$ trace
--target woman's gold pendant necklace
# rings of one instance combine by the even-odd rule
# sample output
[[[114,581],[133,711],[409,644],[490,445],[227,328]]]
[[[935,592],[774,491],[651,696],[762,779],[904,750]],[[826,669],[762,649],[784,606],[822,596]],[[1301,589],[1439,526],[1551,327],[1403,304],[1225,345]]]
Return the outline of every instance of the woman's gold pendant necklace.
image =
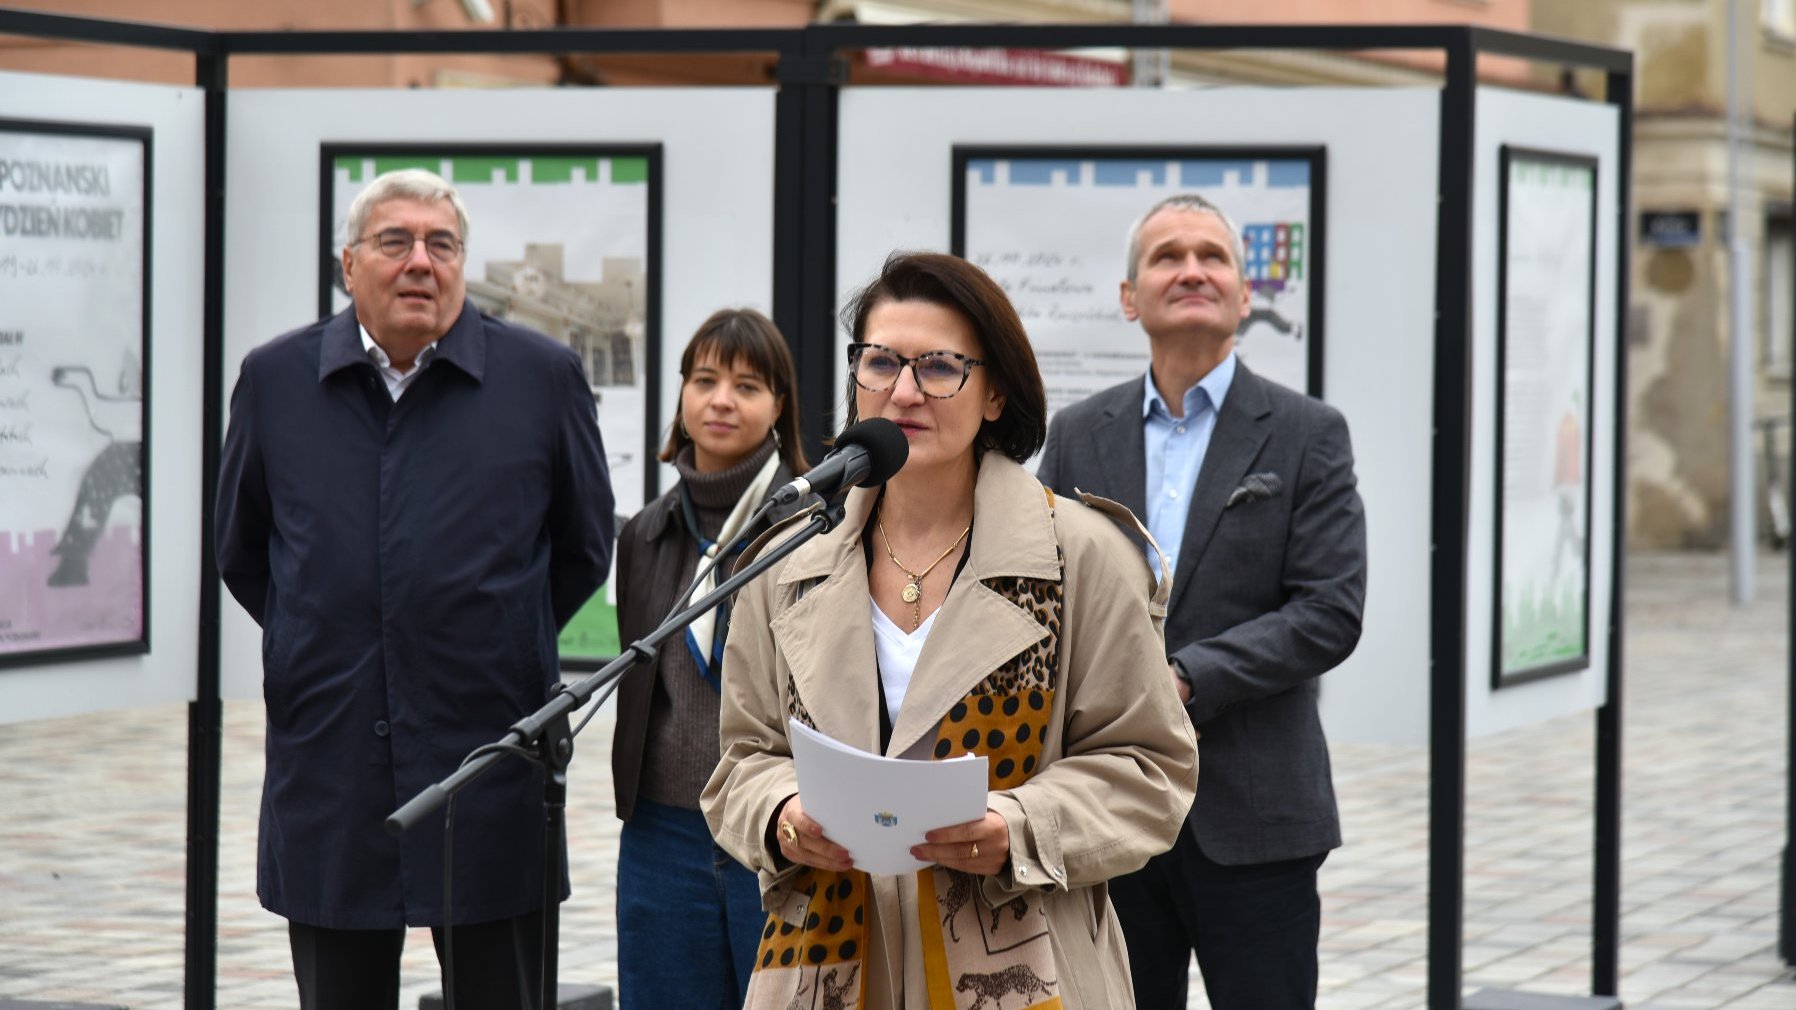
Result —
[[[908,577],[909,581],[903,588],[900,595],[904,602],[911,604],[913,611],[913,632],[921,625],[920,604],[922,593],[922,581],[938,565],[957,549],[970,533],[970,523],[948,548],[920,572],[913,572],[897,558],[891,546],[881,518],[875,522],[889,560]]]

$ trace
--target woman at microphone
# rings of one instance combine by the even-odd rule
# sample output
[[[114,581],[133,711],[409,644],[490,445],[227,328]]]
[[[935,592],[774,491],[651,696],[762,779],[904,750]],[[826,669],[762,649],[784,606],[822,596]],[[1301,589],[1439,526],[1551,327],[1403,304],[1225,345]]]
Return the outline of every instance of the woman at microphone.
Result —
[[[683,1007],[730,1010],[741,1005],[764,918],[755,876],[717,848],[698,809],[699,794],[717,760],[720,674],[729,610],[720,606],[664,645],[654,661],[631,672],[620,684],[612,760],[617,814],[625,822],[620,833],[616,900],[620,997],[625,1008]],[[717,311],[700,326],[682,353],[680,401],[660,460],[674,464],[681,478],[672,489],[642,509],[621,529],[617,552],[618,621],[621,642],[634,642],[657,628],[692,581],[698,565],[732,542],[747,543],[768,524],[745,525],[770,491],[808,468],[799,442],[794,367],[786,342],[770,320],[751,309]],[[693,595],[701,595],[730,573],[733,555]]]
[[[721,718],[722,759],[705,789],[702,804],[718,843],[757,872],[768,912],[746,1007],[855,1006],[883,1010],[980,1004],[1093,1010],[1133,1006],[1122,936],[1109,910],[1104,883],[1172,846],[1197,781],[1194,734],[1168,680],[1157,622],[1166,594],[1119,523],[1140,528],[1121,506],[1056,498],[1023,466],[1045,439],[1045,392],[1024,328],[998,285],[956,256],[896,253],[842,313],[850,335],[847,419],[886,418],[903,429],[910,451],[902,469],[885,486],[851,491],[840,527],[803,545],[740,593],[728,646]],[[866,874],[805,810],[787,738],[788,717],[865,750],[928,761],[979,753],[988,759],[987,809],[983,818],[934,830],[911,853],[928,868],[902,876]]]

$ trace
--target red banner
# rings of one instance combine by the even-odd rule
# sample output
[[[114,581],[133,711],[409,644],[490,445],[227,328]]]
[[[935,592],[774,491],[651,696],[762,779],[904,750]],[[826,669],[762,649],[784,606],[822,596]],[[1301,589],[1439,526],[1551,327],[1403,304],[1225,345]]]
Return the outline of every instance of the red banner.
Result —
[[[1123,63],[1039,50],[994,48],[890,47],[865,50],[865,61],[868,68],[967,83],[1084,87],[1120,86],[1128,82],[1128,67]]]

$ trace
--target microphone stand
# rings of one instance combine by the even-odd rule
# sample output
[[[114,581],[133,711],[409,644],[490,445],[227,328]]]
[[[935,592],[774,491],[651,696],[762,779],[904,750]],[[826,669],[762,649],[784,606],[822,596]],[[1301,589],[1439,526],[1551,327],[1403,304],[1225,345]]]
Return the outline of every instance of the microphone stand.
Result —
[[[568,715],[589,700],[597,691],[620,680],[634,665],[654,659],[658,645],[808,541],[834,528],[842,519],[846,487],[831,502],[814,508],[808,522],[789,538],[767,550],[695,602],[668,617],[657,629],[628,647],[617,659],[573,685],[557,684],[545,706],[513,724],[499,741],[477,748],[454,773],[420,791],[384,821],[389,834],[398,835],[411,828],[504,757],[522,754],[545,768],[544,815],[542,1010],[555,1010],[557,997],[561,846],[565,825],[567,770],[573,755],[573,735]],[[445,986],[445,1006],[453,1007],[452,986]],[[452,927],[445,908],[445,930]]]

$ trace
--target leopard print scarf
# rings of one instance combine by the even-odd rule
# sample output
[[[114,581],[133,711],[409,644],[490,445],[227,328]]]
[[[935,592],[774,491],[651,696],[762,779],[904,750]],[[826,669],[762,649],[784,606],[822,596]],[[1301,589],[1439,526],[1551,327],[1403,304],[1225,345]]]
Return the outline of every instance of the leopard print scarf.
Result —
[[[1052,955],[1042,892],[1028,891],[994,908],[987,904],[975,876],[936,865],[917,872],[927,1006],[934,1010],[984,1010],[1003,1007],[1010,997],[1009,1007],[1060,1010],[1059,977]],[[1061,624],[1062,584],[1057,581],[1009,577],[985,580],[986,585],[1035,616],[1050,634],[991,673],[943,718],[931,753],[937,761],[977,753],[988,758],[988,789],[1014,789],[1037,772],[1053,706]],[[857,870],[838,872],[806,868],[793,880],[793,888],[809,897],[804,922],[789,922],[770,914],[764,931],[744,1010],[857,1010],[864,1005],[869,876]],[[794,686],[789,693],[789,712],[804,723],[814,726]]]

